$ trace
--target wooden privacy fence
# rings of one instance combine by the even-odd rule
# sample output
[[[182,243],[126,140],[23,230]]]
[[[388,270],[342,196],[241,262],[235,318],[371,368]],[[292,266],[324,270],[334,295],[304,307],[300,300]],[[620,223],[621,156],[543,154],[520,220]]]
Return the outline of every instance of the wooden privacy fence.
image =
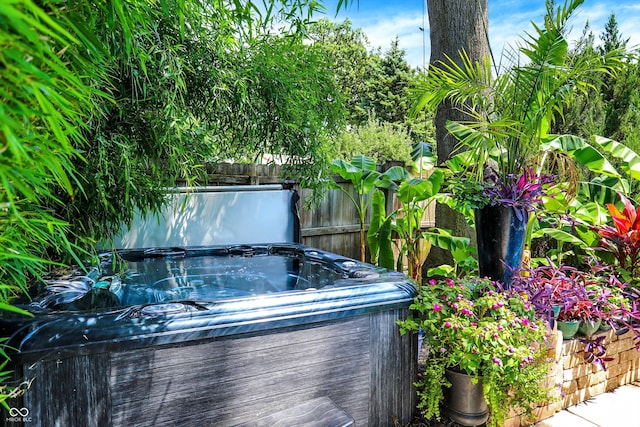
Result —
[[[314,247],[356,259],[360,259],[360,239],[359,234],[360,224],[357,211],[351,200],[341,190],[329,190],[326,196],[318,205],[307,207],[303,201],[310,197],[311,190],[295,186],[301,197],[299,209],[302,243],[308,246]],[[208,185],[255,185],[278,184],[284,181],[281,175],[281,168],[276,165],[248,164],[232,164],[225,163],[208,166]],[[348,191],[355,197],[357,196],[352,184],[338,176],[334,176],[334,180]],[[431,207],[427,211],[422,223],[424,227],[432,226],[434,222],[434,211]],[[397,208],[397,202],[393,196],[387,203],[387,213],[391,212]],[[383,172],[394,164],[388,164],[382,167]],[[365,229],[368,229],[369,213],[365,221]]]

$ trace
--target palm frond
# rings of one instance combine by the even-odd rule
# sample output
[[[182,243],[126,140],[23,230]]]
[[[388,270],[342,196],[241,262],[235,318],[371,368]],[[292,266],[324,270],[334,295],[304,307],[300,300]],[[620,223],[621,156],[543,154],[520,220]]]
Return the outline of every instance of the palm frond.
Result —
[[[492,90],[491,79],[491,66],[489,57],[478,63],[473,63],[466,52],[460,51],[462,65],[457,64],[451,57],[445,55],[445,59],[434,66],[430,67],[426,74],[423,74],[415,88],[410,90],[415,100],[412,110],[414,114],[424,108],[435,108],[447,99],[457,106],[467,105],[474,110],[486,107],[487,93]]]
[[[567,36],[571,16],[585,0],[567,0],[562,6],[556,7],[555,2],[547,1],[547,12],[541,25],[532,24],[532,30],[526,33],[517,49],[508,49],[503,52],[502,59],[507,62],[496,69],[500,71],[494,78],[491,74],[491,66],[488,59],[472,64],[467,54],[461,51],[459,64],[448,58],[431,67],[415,90],[416,100],[414,112],[426,107],[435,108],[446,100],[469,115],[477,124],[464,123],[448,124],[447,128],[460,143],[460,148],[469,149],[478,156],[479,168],[490,157],[496,159],[501,174],[512,174],[521,172],[527,161],[539,151],[541,142],[547,137],[554,120],[563,115],[563,110],[577,91],[586,92],[601,85],[606,75],[614,75],[623,63],[623,51],[616,51],[601,55],[596,52],[579,58],[570,57]]]

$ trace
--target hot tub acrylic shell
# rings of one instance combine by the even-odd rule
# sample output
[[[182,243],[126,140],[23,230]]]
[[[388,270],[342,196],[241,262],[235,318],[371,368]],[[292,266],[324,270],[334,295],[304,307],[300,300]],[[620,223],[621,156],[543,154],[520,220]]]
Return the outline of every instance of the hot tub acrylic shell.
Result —
[[[276,283],[280,291],[217,298],[145,301],[140,304],[89,310],[32,309],[34,318],[4,317],[1,322],[4,335],[11,337],[8,343],[19,351],[11,357],[17,383],[29,384],[23,396],[9,402],[10,408],[28,408],[30,420],[24,425],[97,426],[217,425],[228,426],[245,423],[319,397],[328,397],[355,419],[356,425],[393,426],[392,416],[407,424],[415,406],[416,340],[409,336],[400,336],[396,322],[406,316],[416,288],[405,276],[312,248],[290,244],[192,248],[160,259],[170,264],[208,254],[233,254],[238,259],[278,257],[276,270],[286,269],[287,283]],[[337,280],[316,288],[301,273],[312,264],[337,273]],[[143,263],[146,250],[121,251]],[[293,261],[281,265],[283,256]],[[159,261],[157,251],[149,260]]]

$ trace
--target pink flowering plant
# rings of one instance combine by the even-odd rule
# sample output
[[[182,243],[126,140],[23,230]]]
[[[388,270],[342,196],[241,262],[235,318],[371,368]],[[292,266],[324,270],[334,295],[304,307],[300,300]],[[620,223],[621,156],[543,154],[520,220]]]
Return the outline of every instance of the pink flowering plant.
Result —
[[[549,400],[548,391],[543,385],[543,379],[549,370],[546,355],[549,334],[544,322],[536,317],[533,305],[522,295],[512,291],[502,290],[498,284],[487,279],[458,280],[448,279],[431,280],[423,287],[411,306],[412,314],[400,323],[401,333],[422,331],[429,354],[426,361],[424,375],[417,385],[420,396],[419,406],[427,420],[435,417],[440,420],[440,408],[444,395],[443,388],[450,386],[444,375],[445,369],[453,369],[482,379],[483,389],[490,411],[488,426],[498,426],[503,424],[509,408],[518,408],[526,415],[536,403]]]

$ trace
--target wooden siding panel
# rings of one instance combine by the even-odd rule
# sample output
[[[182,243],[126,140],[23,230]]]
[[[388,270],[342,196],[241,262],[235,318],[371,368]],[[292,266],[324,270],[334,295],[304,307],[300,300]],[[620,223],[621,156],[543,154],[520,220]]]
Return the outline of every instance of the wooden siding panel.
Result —
[[[61,359],[53,361],[41,361],[34,364],[24,370],[25,380],[33,379],[30,389],[26,391],[22,402],[8,402],[12,407],[25,408],[29,409],[31,421],[24,424],[29,426],[58,427],[76,426],[99,427],[111,425],[110,392],[108,383],[109,359],[106,355],[90,355]],[[9,425],[21,425],[18,423],[9,423]]]
[[[143,352],[114,354],[112,360],[113,418],[116,425],[203,425],[213,423],[223,426],[248,421],[256,417],[268,415],[307,400],[327,396],[356,420],[356,425],[366,425],[369,411],[370,372],[369,365],[369,318],[365,316],[346,322],[308,329],[251,337],[240,337],[182,347],[143,350]]]
[[[394,418],[404,426],[411,420],[417,403],[415,388],[413,384],[417,378],[417,338],[412,334],[401,335],[397,324],[398,320],[405,319],[408,314],[408,310],[394,310],[371,316],[371,330],[377,332],[372,336],[371,349],[371,365],[372,403],[369,416],[370,425],[383,426],[395,426]]]

